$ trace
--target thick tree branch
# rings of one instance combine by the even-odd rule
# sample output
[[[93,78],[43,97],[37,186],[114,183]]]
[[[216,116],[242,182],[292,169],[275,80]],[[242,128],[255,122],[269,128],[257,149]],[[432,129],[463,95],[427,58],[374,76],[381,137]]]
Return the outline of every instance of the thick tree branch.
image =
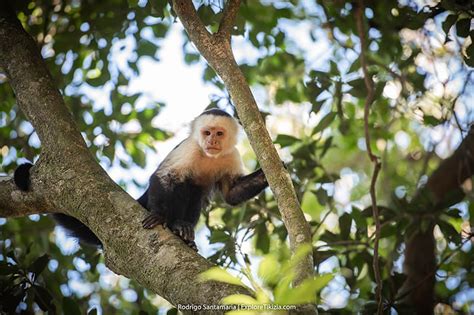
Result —
[[[218,304],[223,296],[244,292],[241,288],[221,283],[209,282],[202,283],[197,280],[198,275],[209,268],[211,264],[192,250],[170,232],[161,228],[150,230],[143,229],[141,223],[146,211],[109,178],[89,152],[68,111],[59,92],[55,87],[31,37],[24,31],[4,1],[0,1],[0,66],[5,70],[13,88],[20,108],[30,120],[37,131],[42,143],[42,153],[40,159],[35,165],[32,177],[31,192],[25,193],[23,204],[19,204],[20,210],[34,204],[32,199],[30,204],[26,199],[39,196],[49,204],[48,208],[55,211],[69,214],[79,219],[91,228],[104,244],[104,254],[107,266],[115,272],[136,280],[145,287],[162,296],[175,305],[191,303],[198,304]],[[8,204],[4,209],[15,206],[9,203],[8,196],[16,195],[10,181],[2,192],[2,203]],[[42,204],[38,203],[36,212],[42,212]]]
[[[468,134],[453,155],[442,162],[429,178],[426,185],[421,189],[411,203],[414,209],[420,210],[414,214],[414,219],[412,223],[420,228],[406,242],[404,269],[407,277],[400,295],[405,297],[415,308],[418,314],[432,314],[435,300],[434,296],[435,274],[437,269],[435,253],[435,241],[433,235],[434,219],[440,211],[461,201],[464,197],[462,186],[463,182],[474,175],[474,128],[471,128]],[[425,226],[425,231],[420,227]]]
[[[239,0],[228,0],[225,8],[223,14],[223,16],[220,23],[218,31],[218,34],[230,41],[231,35],[232,30],[235,24],[235,20],[237,16],[240,7],[241,1]]]
[[[2,54],[0,61],[0,66],[5,72],[13,89],[16,93],[17,102],[22,105],[21,109],[34,126],[37,133],[42,142],[43,146],[54,147],[60,146],[60,151],[67,151],[71,147],[76,147],[87,150],[83,139],[72,121],[70,114],[65,106],[51,106],[51,104],[62,104],[62,96],[56,88],[33,40],[21,29],[21,36],[13,36],[19,32],[21,26],[14,15],[10,14],[7,1],[0,1],[0,21],[1,25],[0,34],[0,50]]]
[[[47,203],[41,197],[31,193],[25,193],[19,190],[14,183],[12,177],[0,177],[0,217],[6,218],[13,217],[19,217],[34,214],[50,212]]]
[[[422,206],[422,212],[430,212],[434,210],[441,210],[455,204],[463,199],[465,195],[462,186],[465,181],[474,175],[474,127],[471,127],[468,134],[453,154],[448,158],[442,161],[438,168],[432,173],[428,180],[426,185],[420,190],[412,202],[412,204]]]
[[[196,25],[202,24],[191,1],[183,0],[173,0],[173,7],[193,43],[224,82],[236,107],[240,120],[273,192],[289,235],[291,249],[295,251],[303,244],[311,244],[312,240],[309,226],[301,210],[288,172],[284,169],[277,152],[265,127],[263,120],[245,77],[234,59],[229,40],[224,40],[218,36],[213,36],[211,41],[200,35],[200,31],[196,31]],[[308,255],[298,267],[296,285],[306,278],[313,277],[313,268],[312,256]],[[230,5],[235,6],[237,1],[229,1]],[[226,10],[233,12],[236,8]]]

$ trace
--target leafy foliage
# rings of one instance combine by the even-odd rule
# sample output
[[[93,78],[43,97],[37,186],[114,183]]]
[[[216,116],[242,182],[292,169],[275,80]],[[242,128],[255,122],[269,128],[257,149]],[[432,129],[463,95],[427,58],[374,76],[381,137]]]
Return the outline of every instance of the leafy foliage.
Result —
[[[209,247],[206,251],[207,258],[221,266],[237,270],[231,277],[221,269],[208,271],[209,279],[243,282],[255,292],[254,297],[234,296],[226,298],[227,303],[299,303],[315,301],[330,313],[352,314],[359,311],[373,314],[375,277],[372,269],[374,226],[368,193],[372,168],[365,148],[364,103],[367,94],[360,62],[360,42],[354,15],[354,2],[320,0],[316,2],[292,1],[245,1],[236,22],[234,44],[239,63],[255,93],[275,142],[288,166],[303,210],[312,228],[315,270],[322,275],[295,288],[291,287],[291,268],[284,264],[289,258],[286,229],[269,190],[255,200],[233,209],[218,201],[204,215],[201,227],[207,231]],[[376,188],[381,217],[380,264],[386,311],[408,312],[398,295],[405,279],[402,273],[406,237],[429,226],[428,218],[422,218],[419,224],[412,224],[412,214],[431,211],[428,203],[412,204],[417,192],[442,159],[450,155],[467,132],[472,121],[474,38],[472,27],[473,8],[469,1],[443,0],[435,3],[414,1],[365,1],[364,26],[366,30],[368,70],[375,84],[375,97],[368,123],[374,153],[381,157],[383,168]],[[127,172],[131,167],[147,165],[146,155],[155,150],[155,144],[171,135],[152,122],[165,104],[142,93],[128,88],[132,80],[140,75],[139,61],[143,59],[159,61],[157,53],[175,18],[167,0],[95,1],[14,1],[22,25],[36,40],[47,64],[91,151],[104,166]],[[0,260],[1,297],[9,311],[31,311],[52,309],[69,314],[89,312],[132,314],[156,313],[156,306],[170,307],[132,281],[115,276],[105,268],[100,255],[87,248],[68,252],[52,238],[52,224],[45,216],[0,221],[2,252]],[[436,287],[438,307],[448,312],[454,308],[467,313],[473,311],[473,298],[459,298],[474,287],[472,245],[464,239],[474,223],[473,195],[469,193],[464,201],[434,214],[438,269]],[[33,129],[16,105],[14,95],[5,76],[0,75],[0,159],[3,172],[10,173],[23,158],[34,160],[40,152],[40,144]],[[217,91],[211,98],[210,106],[228,106],[232,104],[222,82],[188,42],[183,45],[184,63],[203,65],[203,79]],[[223,0],[195,1],[199,15],[209,30],[215,31],[222,15]],[[253,155],[247,150],[244,154],[245,162],[253,169]],[[139,184],[131,179],[127,186]]]

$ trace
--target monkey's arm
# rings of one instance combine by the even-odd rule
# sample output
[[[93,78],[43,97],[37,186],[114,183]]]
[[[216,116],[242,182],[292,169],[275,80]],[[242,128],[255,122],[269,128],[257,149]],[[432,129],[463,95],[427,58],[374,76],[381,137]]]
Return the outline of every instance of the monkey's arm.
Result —
[[[222,191],[224,199],[228,204],[232,205],[236,205],[242,202],[254,197],[269,185],[268,184],[263,171],[260,169],[248,175],[228,180],[224,180],[221,186]]]

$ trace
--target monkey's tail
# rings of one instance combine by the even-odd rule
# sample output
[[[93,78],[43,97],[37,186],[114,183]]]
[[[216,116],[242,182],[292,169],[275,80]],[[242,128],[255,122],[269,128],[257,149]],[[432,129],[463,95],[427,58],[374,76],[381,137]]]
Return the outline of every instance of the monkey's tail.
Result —
[[[16,185],[20,190],[24,191],[28,191],[28,190],[30,186],[30,178],[29,171],[33,164],[29,163],[25,163],[18,166],[14,173],[14,181]]]
[[[83,244],[91,245],[97,247],[102,247],[102,243],[96,235],[84,224],[79,220],[71,216],[59,213],[52,214],[52,215],[56,223],[60,226],[65,230],[67,235],[76,238]]]
[[[67,235],[77,238],[80,242],[88,245],[92,245],[98,247],[102,247],[102,244],[98,237],[84,224],[79,220],[71,216],[63,214],[58,213],[52,214],[53,218],[59,226],[66,230]],[[23,191],[28,191],[31,183],[29,171],[34,164],[29,163],[25,163],[18,166],[14,173],[14,181],[18,188]]]

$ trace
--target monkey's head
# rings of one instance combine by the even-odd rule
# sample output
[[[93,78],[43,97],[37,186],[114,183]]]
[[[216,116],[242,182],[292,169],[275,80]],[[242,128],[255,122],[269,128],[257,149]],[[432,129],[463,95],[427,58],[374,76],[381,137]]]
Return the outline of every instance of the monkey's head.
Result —
[[[209,157],[217,158],[217,157],[231,153],[236,145],[239,128],[237,121],[230,115],[224,111],[217,109],[213,109],[205,111],[194,120],[191,126],[192,137],[196,140],[204,153]]]

